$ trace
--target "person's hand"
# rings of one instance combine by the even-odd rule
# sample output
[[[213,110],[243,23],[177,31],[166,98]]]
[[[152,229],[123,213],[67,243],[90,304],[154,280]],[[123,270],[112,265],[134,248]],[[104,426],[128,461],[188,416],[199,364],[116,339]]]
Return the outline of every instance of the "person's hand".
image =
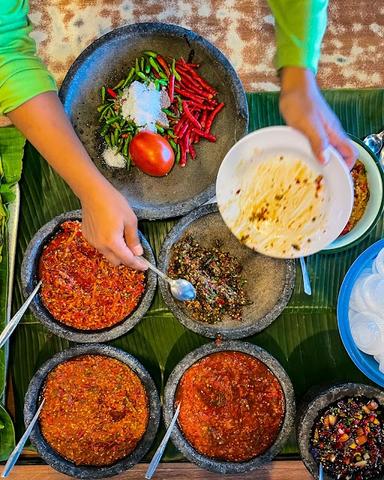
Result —
[[[110,184],[106,184],[102,190],[93,191],[92,189],[80,197],[82,205],[82,231],[87,241],[106,257],[111,263],[117,266],[122,263],[138,270],[145,270],[146,266],[135,256],[143,255],[143,250],[138,236],[137,223],[137,218],[124,197],[115,189]]]
[[[357,151],[346,135],[337,117],[330,108],[321,94],[317,85],[315,77],[312,71],[298,67],[284,67],[281,72],[280,112],[288,125],[295,128],[303,133],[309,139],[314,153],[321,163],[326,163],[324,152],[330,144],[341,154],[349,168],[352,168],[357,158]]]

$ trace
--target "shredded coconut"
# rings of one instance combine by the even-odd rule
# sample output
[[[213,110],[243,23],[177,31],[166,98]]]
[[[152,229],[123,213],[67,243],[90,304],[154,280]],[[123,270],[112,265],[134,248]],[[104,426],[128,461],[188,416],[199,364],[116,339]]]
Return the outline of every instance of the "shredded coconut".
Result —
[[[170,100],[168,94],[163,90],[157,91],[153,83],[146,85],[135,80],[130,86],[124,89],[121,99],[122,110],[122,116],[126,119],[130,119],[140,128],[156,132],[156,123],[167,128],[169,125],[167,117],[161,108],[166,108],[170,106]]]
[[[109,148],[105,149],[103,153],[103,158],[107,165],[114,168],[124,168],[126,165],[126,161],[123,155],[119,153],[117,153],[115,149],[109,147]]]

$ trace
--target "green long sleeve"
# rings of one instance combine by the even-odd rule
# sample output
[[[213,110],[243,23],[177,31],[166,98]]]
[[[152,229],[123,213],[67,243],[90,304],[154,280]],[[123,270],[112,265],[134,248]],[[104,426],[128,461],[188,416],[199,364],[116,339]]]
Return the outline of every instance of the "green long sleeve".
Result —
[[[277,45],[276,64],[277,68],[279,69],[285,66],[296,66],[309,68],[316,73],[319,59],[322,39],[326,28],[327,20],[327,10],[328,0],[268,0],[271,9],[275,19],[276,29],[276,41]]]
[[[16,108],[28,100],[41,93],[56,90],[56,85],[53,78],[37,55],[35,41],[29,36],[32,27],[28,19],[29,5],[27,0],[0,0],[0,114],[6,113]]]

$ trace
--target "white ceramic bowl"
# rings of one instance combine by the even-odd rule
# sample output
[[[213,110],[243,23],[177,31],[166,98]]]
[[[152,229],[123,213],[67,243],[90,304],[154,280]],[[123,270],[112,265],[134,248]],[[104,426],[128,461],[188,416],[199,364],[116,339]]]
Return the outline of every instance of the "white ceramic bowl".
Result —
[[[241,187],[256,165],[278,156],[288,157],[303,160],[316,175],[323,175],[326,195],[326,206],[321,226],[312,237],[310,243],[306,242],[300,245],[300,250],[291,249],[285,253],[268,245],[268,251],[262,247],[250,236],[241,238],[242,243],[259,252],[266,255],[279,258],[294,258],[310,255],[322,250],[339,236],[350,216],[353,204],[353,186],[349,170],[339,154],[334,149],[330,148],[329,155],[329,161],[326,166],[321,165],[314,156],[309,142],[305,136],[291,127],[278,126],[261,129],[249,134],[234,145],[226,155],[219,170],[216,185],[217,202],[223,219],[232,232],[239,237],[234,228],[235,221],[240,212],[239,203]]]
[[[365,211],[362,217],[352,230],[348,233],[339,237],[324,249],[327,252],[331,253],[342,250],[355,244],[366,236],[376,223],[383,208],[383,176],[379,165],[375,160],[372,154],[362,145],[352,140],[355,146],[358,150],[358,158],[365,166],[367,174],[368,186],[370,193],[369,200]]]

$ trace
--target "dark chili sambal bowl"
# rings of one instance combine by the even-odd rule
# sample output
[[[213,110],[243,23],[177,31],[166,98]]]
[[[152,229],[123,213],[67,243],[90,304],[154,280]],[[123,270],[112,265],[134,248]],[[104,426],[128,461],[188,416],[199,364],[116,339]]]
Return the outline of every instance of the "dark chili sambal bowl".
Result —
[[[52,467],[58,471],[76,478],[87,479],[95,479],[113,476],[125,471],[137,464],[149,450],[154,440],[159,426],[161,409],[159,397],[153,380],[141,363],[133,356],[117,348],[100,344],[80,345],[56,354],[40,367],[31,380],[25,397],[24,412],[24,421],[27,426],[32,419],[42,399],[42,391],[48,374],[60,364],[79,356],[88,355],[101,355],[115,359],[127,365],[139,378],[147,394],[149,414],[147,429],[135,448],[129,455],[109,466],[77,466],[57,453],[44,438],[38,421],[33,429],[30,437],[33,444],[37,449],[41,457]]]
[[[135,326],[142,318],[150,307],[155,293],[157,282],[156,274],[149,270],[145,272],[145,288],[137,306],[127,317],[120,322],[107,328],[98,330],[82,330],[73,328],[55,319],[45,306],[39,293],[35,296],[30,305],[32,312],[41,322],[46,327],[53,333],[70,341],[81,343],[106,342],[119,337],[125,334]],[[21,279],[24,296],[28,297],[36,286],[39,280],[39,261],[44,248],[55,236],[60,230],[62,224],[67,221],[81,220],[81,211],[77,210],[61,214],[53,219],[42,227],[35,235],[30,242],[25,252],[21,270]],[[144,255],[150,262],[155,263],[155,258],[149,244],[143,235],[139,232],[140,239],[144,250]]]
[[[304,465],[314,478],[318,478],[319,467],[318,463],[315,459],[311,450],[311,439],[314,432],[314,426],[321,415],[330,406],[340,400],[355,397],[363,397],[376,400],[381,408],[384,408],[384,392],[378,388],[368,385],[356,383],[346,383],[342,384],[335,384],[327,387],[323,386],[313,387],[303,398],[298,409],[298,419],[296,432],[299,449]],[[324,479],[328,480],[337,478],[329,475],[324,469]],[[381,474],[377,479],[382,478]]]
[[[164,391],[163,412],[165,424],[169,426],[177,406],[176,398],[179,385],[185,373],[197,362],[213,354],[220,352],[240,352],[248,355],[260,361],[277,379],[283,392],[284,412],[281,425],[274,442],[265,451],[249,460],[240,462],[220,460],[202,454],[195,449],[185,436],[178,422],[176,423],[171,435],[172,442],[188,460],[207,470],[223,474],[235,474],[248,472],[254,470],[271,461],[281,450],[289,438],[295,419],[295,399],[293,387],[290,378],[277,360],[261,347],[241,341],[230,340],[218,342],[208,343],[186,355],[176,366],[169,377]]]

